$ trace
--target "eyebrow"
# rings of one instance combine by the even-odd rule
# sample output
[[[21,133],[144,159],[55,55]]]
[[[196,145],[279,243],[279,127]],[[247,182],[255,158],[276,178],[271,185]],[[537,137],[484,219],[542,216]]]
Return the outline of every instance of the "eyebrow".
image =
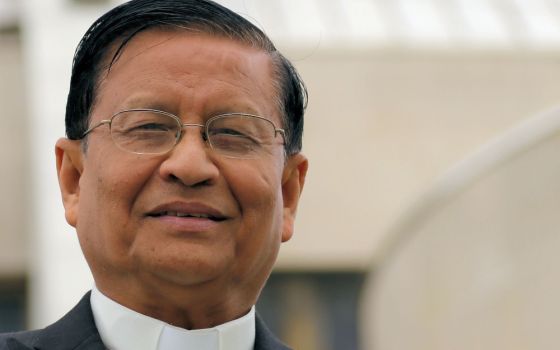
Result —
[[[175,114],[173,110],[169,110],[168,104],[164,103],[159,100],[155,100],[145,95],[132,96],[132,97],[125,100],[121,107],[122,110],[131,109],[143,108],[144,109],[154,109],[164,111],[170,113]]]
[[[179,117],[182,117],[176,108],[168,108],[173,105],[166,103],[159,100],[155,100],[145,95],[139,95],[126,99],[125,101],[121,106],[120,110],[135,109],[153,109],[162,111],[173,114]],[[206,118],[227,113],[244,113],[263,116],[264,117],[273,117],[268,115],[261,115],[262,113],[252,106],[246,103],[232,103],[238,105],[238,107],[234,108],[224,106],[210,109],[210,113],[205,113],[202,115]]]

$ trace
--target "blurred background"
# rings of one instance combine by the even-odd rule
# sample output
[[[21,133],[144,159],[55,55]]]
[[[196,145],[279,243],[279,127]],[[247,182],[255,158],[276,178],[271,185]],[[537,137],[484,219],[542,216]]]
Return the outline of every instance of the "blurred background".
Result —
[[[277,334],[296,349],[376,349],[548,349],[556,347],[555,334],[560,324],[559,232],[560,186],[560,113],[556,109],[560,101],[560,0],[225,0],[219,2],[240,13],[261,27],[296,65],[307,84],[310,94],[303,148],[311,163],[294,238],[283,246],[278,263],[257,307]],[[42,327],[63,316],[93,284],[72,228],[65,223],[55,172],[54,142],[64,135],[64,113],[73,52],[84,31],[99,15],[122,1],[108,0],[0,0],[0,204],[0,331]]]

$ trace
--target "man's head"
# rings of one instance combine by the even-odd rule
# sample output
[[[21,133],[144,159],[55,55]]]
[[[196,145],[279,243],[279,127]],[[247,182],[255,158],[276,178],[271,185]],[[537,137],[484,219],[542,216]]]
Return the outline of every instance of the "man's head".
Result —
[[[76,53],[66,116],[68,138],[57,142],[57,165],[67,221],[76,227],[81,246],[100,290],[115,300],[140,312],[181,326],[201,328],[237,317],[254,303],[273,265],[281,242],[291,238],[297,205],[307,171],[307,160],[299,153],[306,95],[302,84],[292,66],[280,55],[262,32],[240,17],[213,3],[199,0],[139,0],[122,5],[98,20],[85,35]],[[173,127],[171,121],[184,125],[173,149],[148,155],[162,143],[158,140]],[[86,130],[95,127],[84,137]],[[232,115],[241,117],[222,119]]]
[[[126,3],[103,15],[93,24],[83,37],[75,53],[71,81],[66,110],[66,132],[69,139],[79,140],[88,127],[92,109],[96,100],[100,80],[110,69],[130,40],[143,31],[160,28],[175,29],[193,33],[204,33],[213,36],[226,38],[261,50],[268,53],[272,61],[275,75],[272,83],[277,84],[278,94],[278,106],[283,119],[283,126],[286,130],[286,154],[294,154],[300,151],[302,146],[303,120],[304,111],[307,103],[307,93],[303,82],[290,62],[277,50],[272,42],[261,30],[239,15],[216,3],[204,0],[139,0]]]

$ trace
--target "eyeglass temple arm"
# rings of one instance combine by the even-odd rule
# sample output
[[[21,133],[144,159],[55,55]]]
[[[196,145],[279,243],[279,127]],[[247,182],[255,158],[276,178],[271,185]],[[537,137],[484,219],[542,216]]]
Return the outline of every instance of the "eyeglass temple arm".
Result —
[[[81,136],[81,138],[84,138],[86,136],[95,129],[105,124],[110,124],[111,122],[111,120],[101,120],[100,122],[86,130]]]
[[[284,131],[284,129],[276,128],[275,129],[275,136],[279,133],[280,133],[283,139],[285,145],[286,141],[285,129]]]

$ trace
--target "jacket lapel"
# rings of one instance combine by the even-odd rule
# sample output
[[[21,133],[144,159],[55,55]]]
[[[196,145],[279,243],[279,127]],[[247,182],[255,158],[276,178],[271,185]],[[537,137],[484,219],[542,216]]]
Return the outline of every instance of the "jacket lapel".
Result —
[[[88,292],[75,307],[56,323],[40,331],[32,344],[32,349],[43,350],[48,350],[52,349],[63,350],[104,350],[106,349],[102,342],[94,322],[90,304],[90,292]]]
[[[257,313],[256,316],[256,333],[254,350],[291,350],[291,349],[278,340],[266,326],[264,322]]]

